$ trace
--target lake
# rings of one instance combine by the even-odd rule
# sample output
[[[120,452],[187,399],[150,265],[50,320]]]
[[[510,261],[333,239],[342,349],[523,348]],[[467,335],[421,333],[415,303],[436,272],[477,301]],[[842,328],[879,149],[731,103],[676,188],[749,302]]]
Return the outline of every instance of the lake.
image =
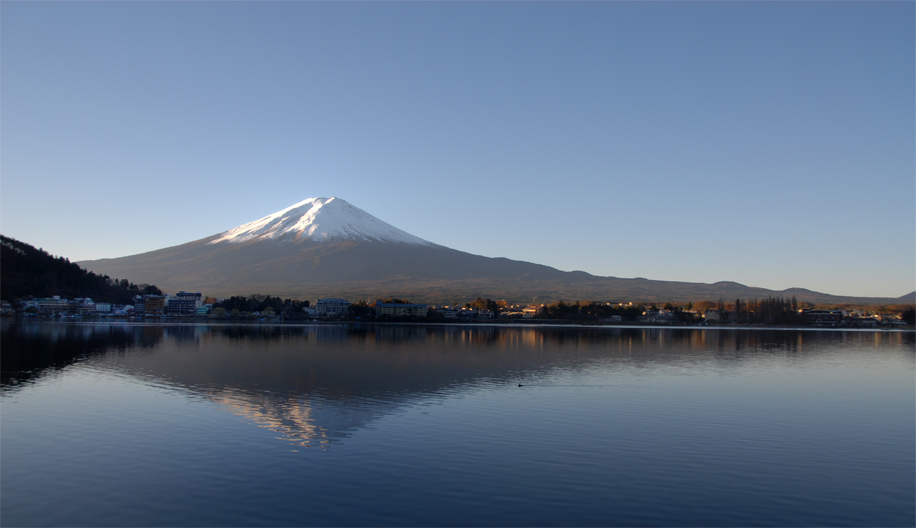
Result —
[[[916,344],[914,332],[610,327],[375,325],[246,326],[18,323],[5,321],[2,328],[2,383],[0,387],[0,511],[3,526],[911,526],[916,522]]]

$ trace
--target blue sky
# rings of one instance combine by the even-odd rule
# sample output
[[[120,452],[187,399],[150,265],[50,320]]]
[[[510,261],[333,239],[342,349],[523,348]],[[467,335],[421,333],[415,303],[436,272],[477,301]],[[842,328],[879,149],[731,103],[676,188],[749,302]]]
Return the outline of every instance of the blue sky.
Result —
[[[337,196],[418,237],[471,253],[512,258],[601,275],[701,282],[732,281],[775,289],[802,287],[840,295],[899,296],[916,289],[916,5],[912,2],[379,2],[5,2],[0,13],[0,232],[74,260],[124,256],[204,238],[309,198]]]

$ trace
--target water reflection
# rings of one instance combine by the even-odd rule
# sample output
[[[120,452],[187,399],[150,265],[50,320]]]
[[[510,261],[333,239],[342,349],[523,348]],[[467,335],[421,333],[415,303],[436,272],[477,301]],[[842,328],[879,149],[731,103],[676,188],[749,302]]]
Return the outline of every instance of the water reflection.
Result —
[[[910,332],[879,332],[691,329],[396,325],[234,326],[97,324],[4,324],[2,335],[2,392],[14,391],[52,372],[73,365],[121,373],[151,383],[197,394],[298,446],[327,446],[347,437],[380,417],[417,402],[446,397],[471,388],[535,383],[561,372],[576,373],[601,364],[623,374],[650,367],[682,370],[719,368],[728,371],[774,359],[801,362],[835,351],[839,347],[904,354],[913,363],[914,334]]]
[[[285,398],[268,398],[245,394],[235,391],[225,390],[212,392],[206,396],[212,401],[222,405],[232,412],[249,420],[259,427],[268,429],[278,434],[280,439],[301,447],[326,446],[330,443],[327,427],[317,425],[310,402],[295,395]]]

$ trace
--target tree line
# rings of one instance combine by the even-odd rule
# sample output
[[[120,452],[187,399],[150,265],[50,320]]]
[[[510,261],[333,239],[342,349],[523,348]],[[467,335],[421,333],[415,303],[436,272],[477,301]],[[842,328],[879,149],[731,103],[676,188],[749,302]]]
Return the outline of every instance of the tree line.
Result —
[[[800,310],[817,308],[812,303],[799,302],[796,297],[786,298],[779,296],[771,296],[764,299],[736,299],[732,302],[726,302],[722,299],[715,301],[702,301],[676,304],[666,303],[661,309],[653,304],[647,306],[642,304],[625,305],[595,302],[582,302],[566,303],[562,301],[540,306],[536,318],[543,319],[589,321],[601,321],[618,315],[623,321],[635,321],[642,315],[656,311],[666,311],[676,323],[687,324],[701,321],[706,310],[718,311],[718,322],[743,324],[786,325],[804,324],[806,322]],[[902,304],[876,307],[872,306],[859,307],[847,305],[826,308],[831,309],[839,309],[848,312],[859,309],[866,313],[898,315],[906,324],[916,324],[916,307]]]
[[[257,294],[248,296],[233,296],[223,300],[212,302],[213,313],[217,315],[224,315],[237,316],[243,313],[252,313],[256,312],[267,315],[276,315],[291,318],[302,317],[304,309],[310,307],[310,302],[277,297],[266,295]]]
[[[0,295],[7,300],[59,296],[63,298],[90,298],[97,302],[108,302],[116,304],[130,304],[136,295],[151,294],[162,295],[161,290],[154,285],[144,284],[135,284],[125,279],[113,279],[106,275],[98,275],[83,268],[63,257],[55,257],[41,249],[0,234]]]

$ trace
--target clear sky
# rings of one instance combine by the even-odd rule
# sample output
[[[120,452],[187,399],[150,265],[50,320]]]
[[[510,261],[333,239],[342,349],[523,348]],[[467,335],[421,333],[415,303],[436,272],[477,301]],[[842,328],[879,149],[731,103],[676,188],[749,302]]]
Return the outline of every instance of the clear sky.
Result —
[[[75,261],[134,254],[204,238],[310,198],[336,196],[418,237],[471,253],[529,261],[600,275],[700,282],[727,280],[774,289],[802,287],[833,294],[898,297],[916,288],[916,2],[369,2],[3,2],[0,9],[0,232]]]

